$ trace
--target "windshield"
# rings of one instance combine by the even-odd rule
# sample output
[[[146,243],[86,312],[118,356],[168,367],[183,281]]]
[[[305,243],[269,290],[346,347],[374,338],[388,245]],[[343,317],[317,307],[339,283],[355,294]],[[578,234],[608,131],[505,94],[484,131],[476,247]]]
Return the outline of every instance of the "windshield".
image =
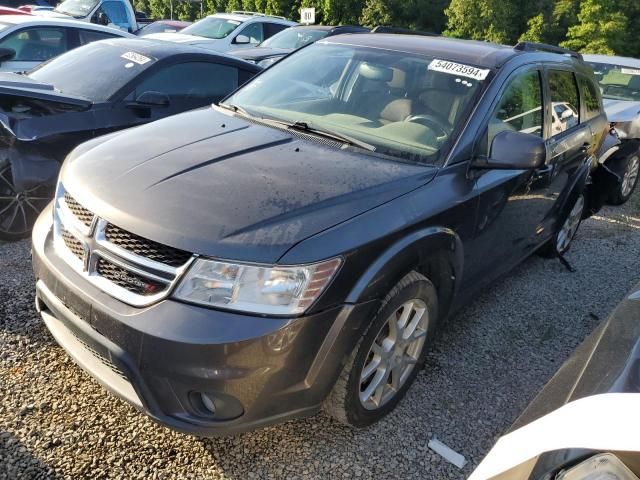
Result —
[[[595,63],[588,63],[593,69],[601,89],[604,98],[619,100],[640,101],[640,67],[634,68],[611,64]]]
[[[57,6],[54,11],[68,15],[73,17],[80,18],[87,16],[95,7],[98,3],[98,0],[65,0]]]
[[[239,21],[216,17],[207,17],[182,30],[181,33],[208,38],[213,39],[221,39],[226,37],[242,23]]]
[[[329,32],[327,30],[293,29],[289,28],[264,41],[260,46],[264,47],[284,49],[297,49],[326,37]]]
[[[417,162],[434,163],[444,156],[454,138],[454,132],[465,120],[467,111],[474,102],[489,71],[425,56],[343,45],[316,43],[293,54],[266,71],[226,100],[222,104],[243,114],[286,122],[341,136],[354,139],[373,148],[375,152]]]
[[[43,83],[51,85],[59,92],[73,96],[79,96],[95,102],[108,100],[120,89],[154,63],[154,59],[127,49],[114,46],[108,41],[99,41],[75,49],[67,53],[57,57],[31,71],[29,77]],[[69,75],[69,72],[82,72],[82,75]]]

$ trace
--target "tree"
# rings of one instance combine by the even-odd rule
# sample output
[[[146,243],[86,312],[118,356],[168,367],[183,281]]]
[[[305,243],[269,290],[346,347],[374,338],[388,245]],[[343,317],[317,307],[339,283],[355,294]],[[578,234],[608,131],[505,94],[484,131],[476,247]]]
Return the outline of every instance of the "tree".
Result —
[[[453,0],[445,12],[448,19],[448,26],[445,34],[457,37],[491,41],[499,43],[514,43],[523,29],[519,24],[519,15],[523,7],[522,3],[518,0]]]
[[[593,53],[612,54],[620,53],[628,50],[626,46],[629,40],[628,29],[628,19],[623,12],[619,11],[620,3],[612,0],[584,0],[581,5],[577,24],[569,27],[566,41],[561,42],[561,46],[583,52]]]

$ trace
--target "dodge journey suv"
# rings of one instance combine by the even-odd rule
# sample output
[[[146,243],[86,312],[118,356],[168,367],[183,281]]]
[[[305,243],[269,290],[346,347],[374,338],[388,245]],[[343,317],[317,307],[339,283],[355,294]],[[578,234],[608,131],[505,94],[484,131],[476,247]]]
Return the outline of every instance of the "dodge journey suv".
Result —
[[[561,256],[569,247],[582,218],[594,211],[599,168],[593,158],[608,127],[592,72],[575,53],[527,43],[512,47],[449,39],[380,34],[334,36],[303,48],[254,78],[220,104],[91,140],[77,147],[64,162],[53,204],[41,215],[32,233],[38,309],[51,333],[75,361],[108,389],[166,426],[200,435],[229,434],[324,410],[348,425],[365,426],[380,419],[397,405],[418,374],[437,326],[479,289],[539,249]],[[567,108],[559,128],[552,111],[556,104]]]

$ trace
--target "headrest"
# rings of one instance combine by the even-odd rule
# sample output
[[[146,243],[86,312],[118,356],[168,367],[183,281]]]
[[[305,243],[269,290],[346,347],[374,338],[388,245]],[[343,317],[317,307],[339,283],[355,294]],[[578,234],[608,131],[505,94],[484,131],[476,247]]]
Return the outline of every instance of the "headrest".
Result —
[[[391,68],[392,72],[392,79],[388,83],[390,88],[402,89],[405,88],[406,82],[406,72],[402,70],[395,68]]]
[[[378,81],[385,82],[390,82],[393,78],[393,72],[391,68],[382,66],[369,64],[369,63],[364,62],[360,64],[359,70],[359,74],[368,79]]]

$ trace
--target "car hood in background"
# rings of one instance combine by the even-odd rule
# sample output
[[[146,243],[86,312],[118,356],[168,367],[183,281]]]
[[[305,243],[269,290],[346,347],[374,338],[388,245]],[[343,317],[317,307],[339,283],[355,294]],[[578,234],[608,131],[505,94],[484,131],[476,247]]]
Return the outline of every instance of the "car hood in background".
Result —
[[[142,36],[141,38],[165,41],[198,46],[214,49],[217,44],[220,44],[222,39],[211,39],[204,37],[180,33],[168,33],[156,33]]]
[[[611,122],[617,122],[616,129],[622,139],[640,138],[640,102],[636,101],[631,101],[604,99],[604,106],[607,118]]]
[[[207,107],[88,142],[71,153],[60,176],[66,189],[83,205],[114,224],[155,241],[188,251],[215,257],[256,262],[273,263],[298,242],[423,185],[433,178],[437,169],[431,167],[397,162],[326,145],[319,141],[302,140],[294,133],[250,123]]]
[[[277,56],[285,56],[293,50],[291,49],[286,49],[263,47],[256,47],[254,48],[247,48],[231,51],[233,52],[228,52],[233,55],[246,60],[251,61],[257,62],[264,59]]]

